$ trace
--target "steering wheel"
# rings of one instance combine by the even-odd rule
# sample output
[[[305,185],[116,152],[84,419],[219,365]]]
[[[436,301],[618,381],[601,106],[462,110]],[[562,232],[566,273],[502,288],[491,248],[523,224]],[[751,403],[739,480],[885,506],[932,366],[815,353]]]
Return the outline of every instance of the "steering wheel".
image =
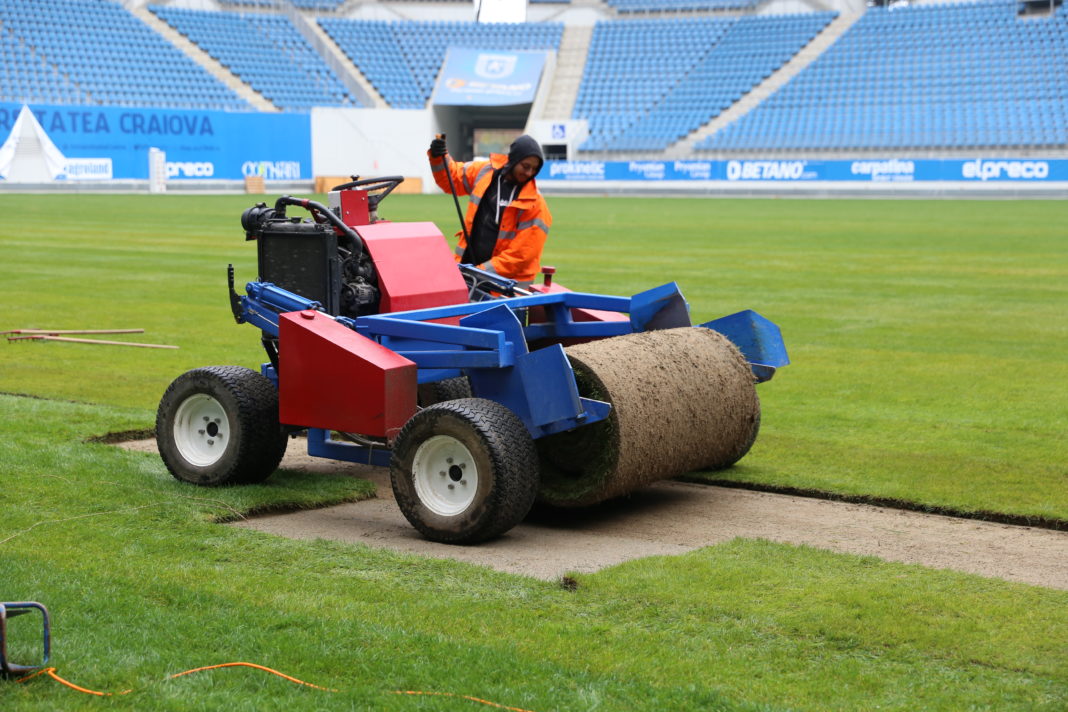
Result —
[[[360,179],[359,176],[352,176],[353,180],[347,183],[343,183],[330,189],[332,191],[344,190],[358,187],[363,189],[369,193],[376,190],[383,190],[383,192],[368,196],[371,209],[375,208],[394,188],[406,179],[402,176],[387,176],[376,178],[372,178]]]

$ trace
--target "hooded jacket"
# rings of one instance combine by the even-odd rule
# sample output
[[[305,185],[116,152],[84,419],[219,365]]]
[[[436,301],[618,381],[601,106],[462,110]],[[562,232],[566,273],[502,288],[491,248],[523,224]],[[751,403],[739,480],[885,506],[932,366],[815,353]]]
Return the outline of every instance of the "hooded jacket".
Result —
[[[532,282],[540,271],[540,257],[553,220],[547,205],[533,178],[519,188],[514,198],[502,211],[496,242],[489,260],[476,266],[528,285]],[[506,176],[514,164],[533,154],[544,162],[539,144],[528,136],[522,136],[512,144],[509,155],[492,154],[489,160],[457,163],[444,157],[428,157],[435,181],[443,191],[450,192],[449,176],[457,195],[469,195],[470,199],[464,220],[467,231],[471,233],[480,202],[499,170]],[[458,263],[467,248],[465,239],[461,231],[455,253]]]

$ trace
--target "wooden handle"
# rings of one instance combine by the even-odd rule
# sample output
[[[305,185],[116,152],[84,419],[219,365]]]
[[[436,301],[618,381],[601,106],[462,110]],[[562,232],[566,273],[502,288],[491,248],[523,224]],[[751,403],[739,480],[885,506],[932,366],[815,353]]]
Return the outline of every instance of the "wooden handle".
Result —
[[[130,342],[75,338],[59,336],[55,336],[48,334],[38,334],[18,337],[9,337],[8,341],[18,340],[60,341],[65,342],[93,344],[129,346],[144,348],[177,349],[180,347],[173,345],[150,344]]]

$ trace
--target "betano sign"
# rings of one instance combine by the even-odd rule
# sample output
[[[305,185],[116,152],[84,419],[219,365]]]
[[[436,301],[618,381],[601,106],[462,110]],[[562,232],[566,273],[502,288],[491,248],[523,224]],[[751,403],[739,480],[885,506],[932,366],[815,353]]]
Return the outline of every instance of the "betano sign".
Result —
[[[817,181],[840,182],[1029,182],[1068,181],[1068,159],[976,159],[970,160],[948,159],[890,159],[840,160],[827,161],[811,160],[644,161],[620,162],[582,161],[549,161],[539,176],[539,182],[554,181],[582,182],[597,181],[722,181],[730,183],[763,182],[789,182],[800,183]]]
[[[311,137],[310,116],[306,114],[271,114],[251,112],[186,111],[165,109],[55,106],[34,104],[29,107],[43,131],[66,160],[66,171],[58,178],[68,180],[116,179],[148,179],[148,148],[158,148],[166,153],[168,179],[204,180],[209,179],[240,180],[248,176],[262,176],[269,180],[311,180]],[[9,138],[22,108],[20,104],[0,103],[0,146]]]

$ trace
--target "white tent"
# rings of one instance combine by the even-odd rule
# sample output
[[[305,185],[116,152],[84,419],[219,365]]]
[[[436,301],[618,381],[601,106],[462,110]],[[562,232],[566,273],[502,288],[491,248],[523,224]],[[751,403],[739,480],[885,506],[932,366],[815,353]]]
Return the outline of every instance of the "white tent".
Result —
[[[0,148],[0,177],[8,182],[33,183],[45,182],[66,178],[66,159],[48,136],[28,106],[24,105],[7,139]]]

